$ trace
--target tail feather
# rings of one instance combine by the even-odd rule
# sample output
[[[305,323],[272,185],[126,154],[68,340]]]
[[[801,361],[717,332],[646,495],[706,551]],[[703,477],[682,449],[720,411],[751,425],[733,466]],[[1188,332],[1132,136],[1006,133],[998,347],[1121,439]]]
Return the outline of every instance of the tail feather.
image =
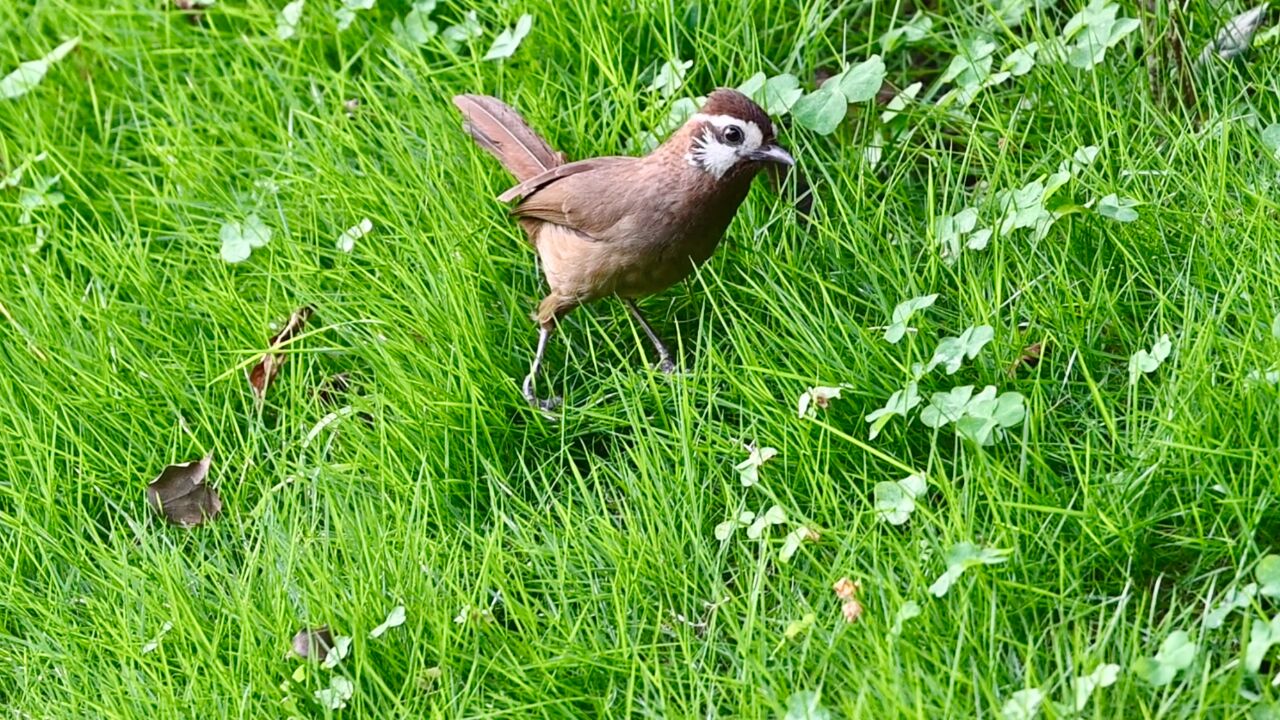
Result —
[[[515,110],[494,97],[475,95],[458,95],[452,99],[465,118],[463,126],[479,145],[496,157],[507,170],[520,182],[565,163],[564,156],[554,151],[524,120]]]

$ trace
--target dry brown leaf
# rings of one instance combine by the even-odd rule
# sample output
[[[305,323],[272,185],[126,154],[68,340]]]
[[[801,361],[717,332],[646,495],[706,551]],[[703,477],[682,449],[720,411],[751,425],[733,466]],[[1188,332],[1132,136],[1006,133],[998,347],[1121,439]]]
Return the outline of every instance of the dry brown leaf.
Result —
[[[850,599],[842,605],[842,615],[847,623],[854,623],[859,619],[863,612],[863,606],[855,599]]]
[[[860,583],[851,580],[847,577],[843,577],[833,584],[833,590],[840,600],[852,600],[854,596],[860,589]]]
[[[292,645],[294,653],[303,658],[311,658],[322,662],[335,643],[327,625],[314,628],[303,628],[296,633],[293,639]]]
[[[311,307],[303,307],[293,312],[286,324],[269,342],[270,349],[248,372],[248,381],[257,399],[262,400],[286,359],[285,355],[270,351],[288,342],[302,330],[313,311]]]
[[[1007,371],[1007,375],[1011,376],[1015,375],[1018,369],[1023,366],[1030,368],[1036,367],[1040,362],[1044,349],[1044,345],[1041,341],[1025,347],[1019,357],[1010,366]]]
[[[204,482],[210,468],[212,457],[211,453],[202,459],[168,466],[147,486],[147,498],[152,507],[171,523],[183,527],[193,527],[214,518],[221,512],[222,504],[218,493]]]

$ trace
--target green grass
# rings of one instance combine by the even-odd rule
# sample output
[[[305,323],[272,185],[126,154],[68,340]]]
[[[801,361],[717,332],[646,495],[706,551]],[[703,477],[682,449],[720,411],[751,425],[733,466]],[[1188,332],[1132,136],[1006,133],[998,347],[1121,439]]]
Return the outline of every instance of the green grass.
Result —
[[[1208,631],[1202,611],[1280,544],[1280,401],[1275,387],[1245,379],[1280,360],[1269,326],[1280,309],[1279,164],[1266,157],[1256,129],[1280,120],[1277,45],[1206,77],[1192,112],[1154,106],[1137,32],[1091,73],[1051,64],[978,95],[967,122],[917,106],[910,140],[888,143],[876,169],[862,159],[879,114],[859,110],[831,137],[782,128],[816,192],[808,225],[764,181],[752,192],[715,259],[688,283],[642,303],[665,336],[678,341],[684,376],[651,372],[651,352],[619,303],[605,302],[571,315],[551,348],[549,381],[568,402],[556,423],[527,408],[518,392],[536,337],[528,316],[544,289],[522,235],[493,199],[510,181],[459,129],[450,94],[481,91],[503,97],[571,158],[617,153],[666,115],[642,71],[670,55],[694,60],[688,91],[738,84],[758,70],[799,74],[864,58],[901,8],[889,2],[707,1],[693,3],[528,0],[479,10],[488,35],[460,53],[399,48],[389,28],[406,7],[386,0],[339,36],[324,1],[309,1],[296,41],[273,39],[278,3],[221,1],[196,28],[155,2],[20,0],[0,8],[0,73],[76,34],[83,41],[31,94],[0,103],[0,170],[47,151],[37,171],[60,175],[65,204],[35,213],[48,234],[38,251],[12,188],[0,200],[0,703],[10,717],[324,717],[311,695],[330,675],[286,655],[298,628],[326,624],[356,641],[337,671],[354,681],[349,717],[779,717],[793,691],[819,689],[834,717],[996,717],[1011,692],[1032,686],[1063,702],[1074,678],[1105,662],[1121,665],[1119,682],[1097,692],[1084,717],[1243,717],[1277,707],[1280,690],[1241,667],[1250,623],[1278,610],[1266,600]],[[948,265],[938,256],[929,221],[975,203],[974,182],[1015,189],[1091,143],[1100,159],[1057,197],[1081,203],[1113,192],[1142,201],[1137,222],[1119,224],[1088,211],[1065,216],[1038,242],[1022,231]],[[940,337],[985,322],[996,339],[954,376],[926,375],[921,394],[987,383],[1026,396],[1027,420],[988,449],[898,418],[871,442],[862,418],[903,385]],[[191,531],[167,526],[146,505],[144,487],[163,467],[211,452],[225,512]],[[938,70],[989,13],[981,4],[943,2],[929,39],[886,56],[891,82]],[[713,527],[738,511],[777,505],[822,534],[786,565],[775,561],[784,528],[759,541],[713,539]],[[243,374],[291,311],[306,304],[317,311],[263,405],[255,404]],[[928,471],[930,491],[905,527],[879,523],[871,509],[873,484],[905,476],[904,467]],[[1132,668],[1180,628],[1201,644],[1195,663],[1166,688],[1149,687]],[[954,542],[1012,549],[1007,563],[969,570],[943,599],[927,594]],[[219,226],[255,211],[275,230],[271,243],[234,267],[219,259]],[[303,442],[329,411],[313,390],[335,372],[351,373],[350,414]],[[895,303],[927,292],[941,295],[898,346],[881,338]],[[534,16],[533,32],[508,63],[480,61],[493,34],[524,12]],[[995,34],[1003,50],[1057,33],[1075,6]],[[742,489],[734,470],[745,440],[779,448],[756,487]],[[1168,332],[1174,355],[1158,370],[1130,386],[1127,358]],[[795,399],[811,384],[852,386],[813,420],[796,418]],[[830,585],[845,574],[862,582],[863,618],[846,625]],[[1188,15],[1188,45],[1198,49],[1237,6]],[[366,216],[376,227],[349,255],[335,249],[336,236]],[[366,634],[400,603],[408,622],[373,641]],[[885,636],[905,600],[923,607],[895,641]],[[1032,342],[1048,347],[1037,367],[1005,371]],[[791,641],[782,631],[810,611],[815,626]],[[461,3],[444,3],[434,16],[453,23]],[[142,650],[167,621],[173,626],[152,653]],[[492,616],[453,621],[465,605]]]

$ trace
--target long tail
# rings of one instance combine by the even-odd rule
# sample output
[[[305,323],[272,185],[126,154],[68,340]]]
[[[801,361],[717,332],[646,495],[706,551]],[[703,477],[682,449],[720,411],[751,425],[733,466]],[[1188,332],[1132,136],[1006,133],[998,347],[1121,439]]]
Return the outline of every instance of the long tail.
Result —
[[[517,112],[496,98],[486,96],[465,94],[453,97],[453,101],[465,118],[463,127],[481,147],[493,154],[518,181],[523,181],[564,163],[564,156],[554,151],[524,120]]]

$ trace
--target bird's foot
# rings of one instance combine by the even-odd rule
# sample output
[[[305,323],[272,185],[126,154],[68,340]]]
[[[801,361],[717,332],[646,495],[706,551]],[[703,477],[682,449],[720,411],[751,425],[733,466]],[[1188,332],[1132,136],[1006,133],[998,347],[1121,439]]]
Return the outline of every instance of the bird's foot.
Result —
[[[541,411],[550,417],[555,417],[550,414],[561,406],[562,402],[562,398],[558,396],[554,396],[546,398],[538,398],[534,391],[534,377],[532,373],[526,377],[522,385],[522,393],[527,402],[533,407]]]
[[[679,373],[679,368],[669,356],[662,356],[655,366],[656,369],[668,375],[673,375]]]

